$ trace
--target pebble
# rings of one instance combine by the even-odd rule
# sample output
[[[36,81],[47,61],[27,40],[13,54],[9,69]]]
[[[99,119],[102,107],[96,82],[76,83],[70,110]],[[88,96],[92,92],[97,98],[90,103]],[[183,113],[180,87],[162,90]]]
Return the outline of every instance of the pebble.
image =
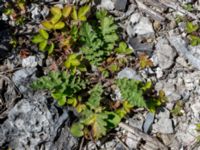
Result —
[[[139,80],[141,80],[141,78],[136,72],[136,71],[130,68],[126,68],[128,67],[125,68],[121,71],[118,73],[117,77],[118,79],[125,78]]]
[[[144,132],[147,133],[148,133],[153,123],[154,119],[154,114],[152,113],[148,113],[145,120],[143,127]]]
[[[127,4],[127,0],[116,0],[115,5],[115,9],[121,11],[125,11]]]
[[[162,118],[158,120],[158,123],[157,121],[154,125],[153,123],[152,129],[153,127],[153,133],[158,133],[169,134],[174,133],[173,124],[172,125],[172,120],[167,118]]]
[[[167,40],[162,38],[159,38],[157,39],[158,43],[156,45],[156,54],[158,58],[158,63],[161,69],[168,69],[175,63],[174,59],[175,59],[177,53],[176,52],[173,48],[169,45]]]
[[[22,62],[22,67],[36,67],[37,66],[36,57],[34,56],[30,56],[28,57],[23,59]]]
[[[114,8],[114,2],[111,0],[102,0],[100,6],[102,8],[104,8],[108,10],[113,10]]]

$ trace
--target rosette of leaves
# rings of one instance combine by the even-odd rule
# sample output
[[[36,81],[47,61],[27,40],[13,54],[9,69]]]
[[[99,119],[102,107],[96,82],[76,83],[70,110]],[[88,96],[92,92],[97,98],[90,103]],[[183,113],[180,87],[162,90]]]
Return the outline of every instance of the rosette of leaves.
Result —
[[[132,49],[128,48],[127,44],[124,42],[120,42],[119,45],[119,47],[114,50],[119,54],[131,54],[132,53]]]
[[[73,6],[71,17],[72,17],[73,21],[77,22],[82,21],[86,21],[87,19],[86,14],[87,16],[87,14],[90,10],[90,6],[88,5],[87,5],[80,7],[77,11],[77,7],[75,6]]]
[[[104,107],[101,106],[101,100],[103,100],[102,93],[103,95],[103,90],[102,85],[98,84],[90,91],[90,96],[88,100],[85,105],[85,109],[83,109],[80,113],[80,118],[78,122],[73,123],[70,130],[73,135],[77,137],[85,136],[87,138],[93,139],[97,139],[101,137],[106,134],[109,130],[117,126],[121,120],[121,118],[115,113],[110,111],[106,111]]]
[[[71,9],[70,5],[69,7],[67,6],[62,10],[64,11],[60,10],[62,9],[56,6],[52,7],[50,10],[51,14],[51,18],[48,20],[46,20],[41,23],[43,26],[44,27],[49,30],[53,30],[51,29],[56,30],[63,29],[65,26],[65,24],[61,19],[62,16],[67,17],[69,16]]]
[[[40,29],[38,34],[33,37],[32,42],[39,45],[39,50],[44,52],[45,51],[49,52],[47,53],[50,54],[53,52],[54,48],[54,43],[51,42],[50,44],[48,43],[49,35],[44,29]]]
[[[199,29],[199,25],[198,24],[194,24],[191,22],[187,22],[186,25],[186,32],[188,33],[188,37],[190,41],[190,43],[192,46],[196,46],[200,44],[200,39],[199,35],[198,37],[196,33]]]
[[[56,30],[63,29],[65,26],[65,22],[64,22],[71,14],[73,21],[86,21],[86,15],[89,11],[90,10],[90,6],[87,5],[80,7],[78,11],[77,10],[76,6],[68,5],[66,5],[63,9],[59,8],[60,7],[55,6],[50,9],[51,14],[51,18],[48,20],[43,21],[42,24],[46,29],[51,30]]]
[[[107,12],[104,10],[100,10],[96,12],[96,17],[98,20],[95,25],[98,27],[93,27],[92,25],[87,22],[82,24],[81,28],[80,29],[80,41],[82,46],[80,48],[88,61],[93,65],[97,65],[98,66],[103,60],[112,53],[117,41],[118,41],[119,38],[117,34],[117,27],[114,22],[114,20],[112,16],[107,15]]]
[[[56,6],[51,7],[50,12],[50,16],[51,17],[46,20],[41,22],[42,26],[46,29],[41,29],[38,35],[34,36],[33,39],[33,43],[39,44],[39,49],[42,51],[46,51],[47,42],[48,43],[50,43],[50,47],[48,47],[47,52],[48,50],[49,54],[53,52],[54,48],[54,47],[64,50],[70,49],[73,44],[77,41],[78,37],[78,33],[79,29],[77,25],[75,24],[74,26],[73,22],[81,21],[85,21],[86,20],[86,16],[89,10],[90,10],[90,6],[86,5],[81,7],[77,10],[75,6],[70,5],[66,5],[61,9],[60,7]],[[51,35],[51,37],[49,40],[49,34]],[[50,33],[48,34],[47,31]]]
[[[83,89],[85,89],[85,82],[81,79],[80,78],[70,74],[68,74],[65,72],[50,72],[49,75],[42,77],[32,83],[31,87],[34,89],[43,90],[48,90],[51,92],[51,96],[56,100],[58,101],[58,105],[62,106],[69,103],[70,104],[73,102],[71,102],[72,100],[76,101],[75,96],[76,98],[76,93],[82,90]]]
[[[73,54],[68,55],[66,61],[64,62],[64,66],[65,65],[67,69],[71,70],[72,73],[75,74],[76,70],[85,71],[86,71],[86,67],[84,65],[82,61],[83,59],[83,57],[79,54],[71,53]]]

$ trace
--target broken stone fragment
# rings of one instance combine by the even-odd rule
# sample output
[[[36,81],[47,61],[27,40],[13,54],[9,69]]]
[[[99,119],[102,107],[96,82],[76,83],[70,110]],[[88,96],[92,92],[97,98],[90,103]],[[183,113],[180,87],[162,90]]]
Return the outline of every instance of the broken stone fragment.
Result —
[[[144,17],[142,16],[137,13],[132,15],[129,23],[126,30],[127,30],[127,32],[130,38],[131,37],[136,35],[146,37],[150,37],[154,36],[154,31],[153,26],[149,19],[150,18]]]
[[[115,9],[121,11],[125,11],[127,4],[127,0],[116,0],[115,5]]]
[[[175,62],[174,60],[177,54],[175,50],[171,47],[166,39],[162,38],[158,38],[157,40],[158,42],[156,45],[156,55],[158,59],[158,64],[160,67],[160,68],[164,70],[164,69],[168,69],[173,66]]]
[[[148,113],[145,120],[143,127],[144,132],[147,133],[148,133],[154,121],[154,114],[152,113]]]
[[[101,0],[101,2],[100,7],[103,8],[107,9],[108,10],[113,10],[114,8],[114,2],[111,0]]]

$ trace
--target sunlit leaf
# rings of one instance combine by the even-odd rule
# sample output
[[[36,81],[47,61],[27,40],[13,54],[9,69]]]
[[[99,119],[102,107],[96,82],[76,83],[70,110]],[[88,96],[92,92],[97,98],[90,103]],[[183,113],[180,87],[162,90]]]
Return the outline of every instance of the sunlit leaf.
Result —
[[[56,23],[53,28],[56,30],[59,29],[57,30],[62,29],[65,27],[65,23],[60,21],[61,22]]]
[[[44,21],[40,23],[44,26],[43,27],[49,30],[53,29],[53,25],[48,21]]]
[[[71,127],[70,132],[71,132],[73,136],[78,137],[80,137],[84,135],[83,130],[84,126],[80,123],[74,123]]]
[[[62,13],[63,17],[67,18],[70,14],[72,10],[72,6],[71,5],[68,5],[64,6],[64,7],[62,11]]]
[[[86,14],[89,12],[90,8],[90,6],[88,5],[84,5],[86,6],[81,6],[83,7],[79,8],[78,13],[78,19],[81,21],[86,21],[87,17],[86,19]]]
[[[47,40],[49,38],[49,34],[43,29],[40,29],[39,32],[42,37]]]
[[[46,40],[45,40],[40,43],[39,44],[39,50],[44,51],[47,45],[48,41]]]
[[[36,44],[41,42],[45,40],[41,35],[37,35],[33,37],[32,42]]]
[[[73,20],[78,20],[78,16],[77,11],[75,6],[73,6],[72,12],[71,16]]]

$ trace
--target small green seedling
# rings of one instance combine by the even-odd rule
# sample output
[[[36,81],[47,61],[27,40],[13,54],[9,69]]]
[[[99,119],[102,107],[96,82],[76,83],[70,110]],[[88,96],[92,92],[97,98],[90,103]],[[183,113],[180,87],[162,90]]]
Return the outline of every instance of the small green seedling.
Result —
[[[48,51],[48,54],[51,54],[53,52],[54,48],[54,43],[52,43],[48,44],[49,34],[44,29],[40,29],[38,34],[33,37],[32,42],[36,44],[39,44],[39,50],[45,52],[43,51]]]
[[[68,55],[68,56],[65,62],[64,63],[64,64],[66,68],[71,70],[73,74],[75,73],[77,69],[81,71],[86,71],[86,66],[85,68],[82,62],[83,57],[81,55],[73,53],[73,54]]]
[[[51,16],[50,20],[46,20],[41,23],[46,29],[50,30],[54,29],[52,30],[59,30],[64,28],[65,27],[65,23],[64,22],[60,20],[62,16],[62,12],[61,8],[60,8],[56,6],[55,6],[50,9],[50,10],[52,17]],[[66,15],[66,13],[64,10],[64,15]]]
[[[190,43],[192,46],[196,46],[200,44],[200,37],[193,35],[189,35]]]
[[[131,54],[132,53],[132,49],[128,48],[127,44],[124,42],[120,42],[119,45],[119,47],[115,49],[116,52],[120,54]]]
[[[87,16],[87,14],[90,10],[90,6],[89,5],[85,5],[85,6],[80,7],[78,11],[77,10],[76,6],[73,6],[72,12],[71,16],[74,21],[86,21],[87,19],[86,14]]]
[[[187,22],[186,25],[186,29],[187,33],[189,33],[196,32],[199,28],[200,27],[196,24],[191,23],[193,22]]]

